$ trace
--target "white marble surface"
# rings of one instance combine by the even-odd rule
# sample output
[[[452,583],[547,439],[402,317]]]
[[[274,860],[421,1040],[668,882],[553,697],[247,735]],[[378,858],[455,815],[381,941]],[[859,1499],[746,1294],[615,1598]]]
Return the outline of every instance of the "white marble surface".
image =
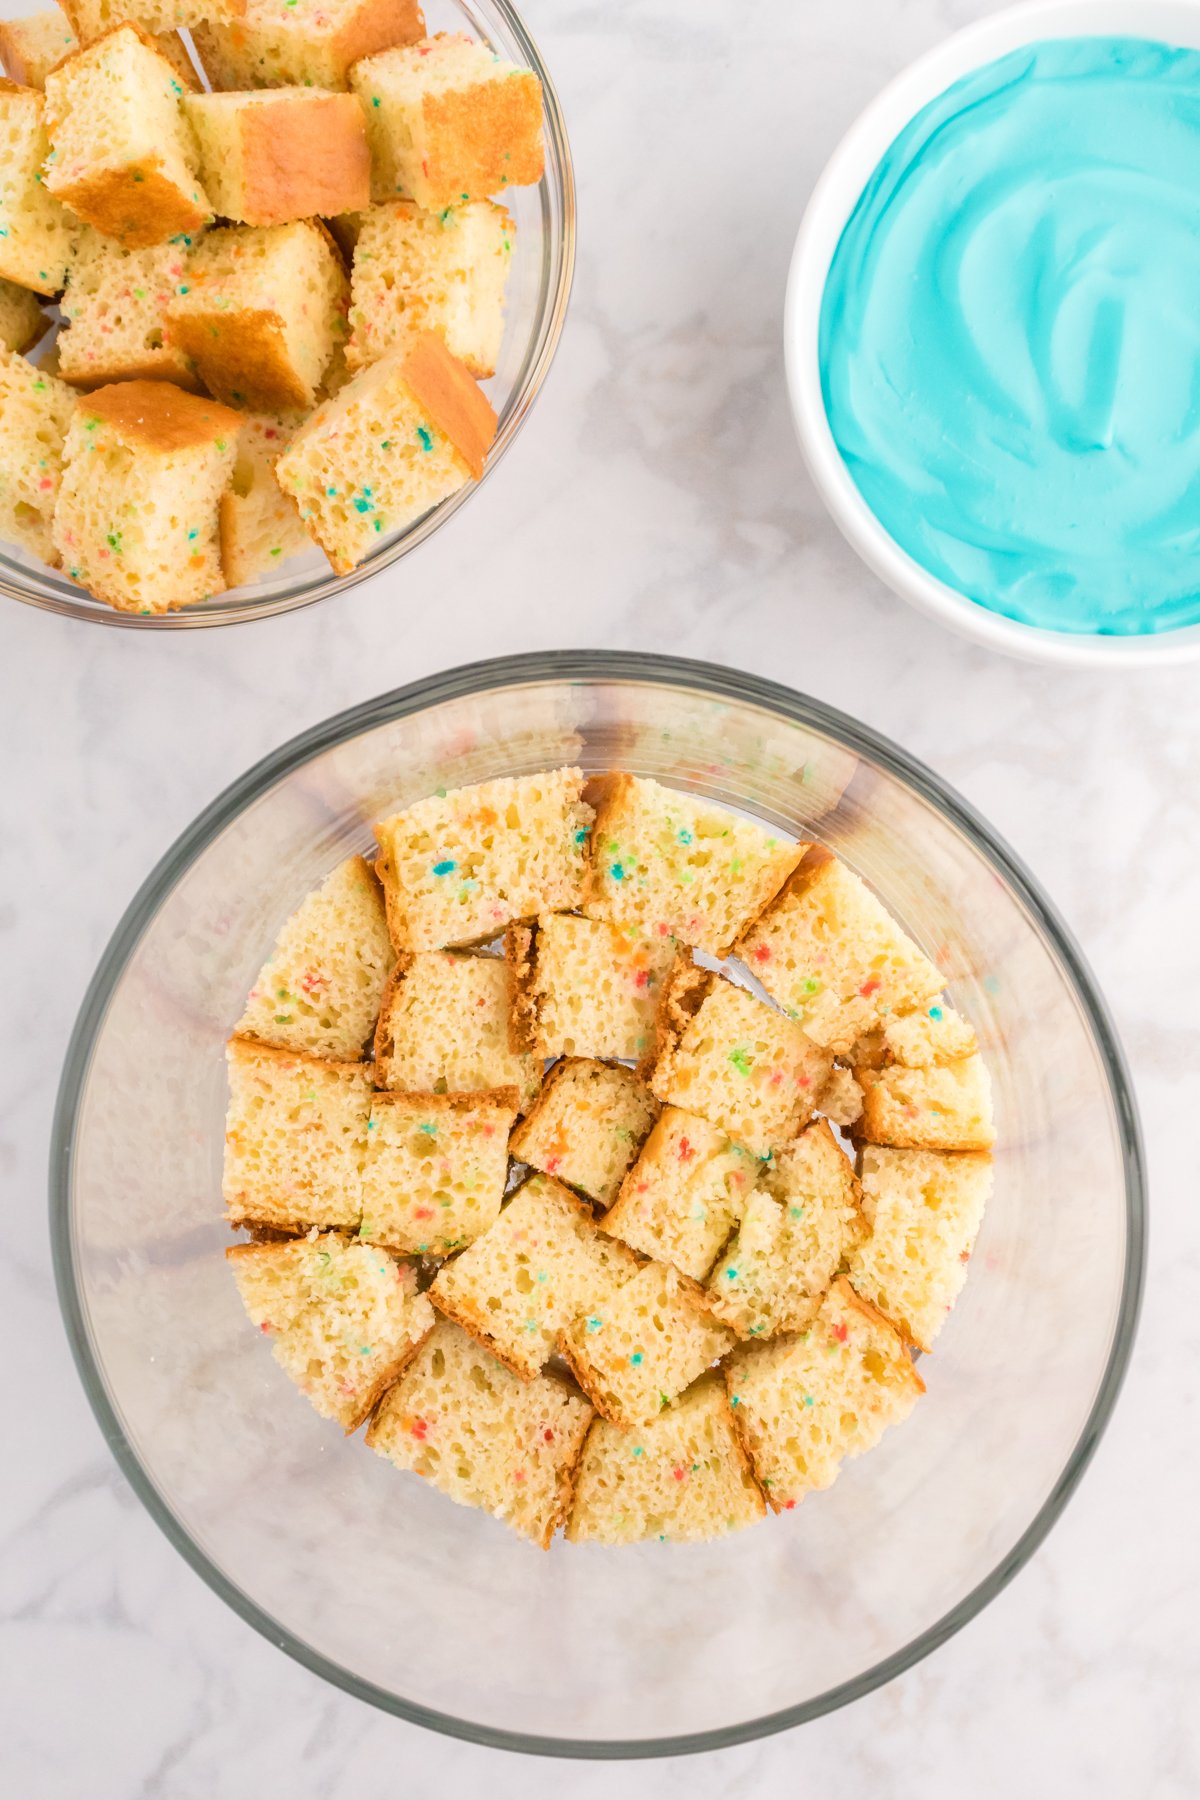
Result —
[[[8,1275],[0,1321],[6,1414],[0,1492],[0,1790],[21,1800],[368,1799],[486,1789],[499,1800],[556,1793],[712,1796],[775,1792],[931,1800],[1021,1794],[1179,1800],[1200,1792],[1200,1537],[1195,1528],[1200,1247],[1191,1111],[1198,1098],[1200,823],[1198,672],[1110,678],[1043,673],[973,650],[892,601],[856,562],[825,518],[800,466],[782,393],[779,318],[789,246],[810,184],[845,123],[891,71],[938,36],[989,9],[974,0],[647,0],[620,8],[587,0],[529,0],[528,17],[558,77],[579,164],[580,260],[574,304],[555,370],[522,440],[459,521],[392,573],[324,607],[253,626],[165,638],[90,629],[8,605],[0,618],[6,781],[1,838],[8,868],[0,908],[10,1018],[0,1116]],[[478,1750],[373,1713],[292,1664],[224,1609],[167,1545],[115,1470],[84,1401],[58,1320],[44,1222],[46,1149],[55,1083],[71,1023],[94,962],[144,873],[202,805],[263,752],[334,710],[473,655],[582,644],[673,650],[766,672],[849,710],[898,739],[959,786],[1025,857],[1076,929],[1116,1012],[1135,1071],[1150,1151],[1153,1221],[1144,1325],[1117,1416],[1076,1499],[1030,1567],[963,1634],[879,1694],[804,1729],[727,1753],[657,1765],[573,1767]]]

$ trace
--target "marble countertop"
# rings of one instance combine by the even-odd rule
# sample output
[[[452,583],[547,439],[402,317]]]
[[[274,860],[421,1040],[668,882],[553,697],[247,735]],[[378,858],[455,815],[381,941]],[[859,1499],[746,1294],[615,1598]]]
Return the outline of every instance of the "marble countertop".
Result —
[[[257,625],[166,637],[90,629],[8,604],[0,617],[0,678],[10,770],[1,807],[7,874],[0,911],[10,1002],[0,1113],[9,1269],[0,1321],[6,1399],[0,1537],[0,1790],[24,1800],[365,1799],[487,1789],[497,1800],[554,1794],[716,1797],[781,1791],[928,1800],[1021,1794],[1179,1800],[1200,1792],[1200,1536],[1197,1532],[1200,1228],[1190,1116],[1198,1081],[1200,826],[1198,672],[1109,677],[1039,671],[971,648],[890,598],[840,540],[807,481],[791,432],[781,375],[780,312],[789,249],[810,185],[846,123],[892,71],[949,30],[991,10],[976,0],[742,0],[645,0],[621,9],[587,0],[529,0],[525,12],[558,80],[579,165],[580,255],[575,297],[555,370],[520,441],[464,515],[408,561],[336,602]],[[725,1753],[658,1764],[571,1767],[481,1750],[374,1713],[291,1663],[225,1609],[169,1547],[115,1469],[86,1405],[58,1318],[44,1220],[47,1141],[57,1073],[86,980],[130,896],[168,844],[217,791],[286,737],[342,707],[475,655],[583,645],[670,650],[763,672],[840,706],[894,737],[959,787],[1025,858],[1077,933],[1115,1012],[1133,1066],[1148,1141],[1153,1213],[1145,1315],[1116,1417],[1079,1492],[1034,1560],[980,1618],[919,1666],[859,1704],[791,1733]]]

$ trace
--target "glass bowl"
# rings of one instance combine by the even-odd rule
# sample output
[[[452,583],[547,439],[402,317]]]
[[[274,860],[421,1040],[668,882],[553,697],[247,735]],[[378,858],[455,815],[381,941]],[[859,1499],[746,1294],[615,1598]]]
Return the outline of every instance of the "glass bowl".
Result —
[[[548,373],[563,327],[571,287],[575,252],[575,194],[572,162],[563,116],[554,87],[536,46],[509,0],[424,0],[428,31],[468,31],[514,63],[534,69],[542,82],[544,97],[545,175],[536,187],[509,190],[503,200],[516,221],[517,233],[506,297],[506,327],[496,375],[482,385],[500,420],[483,480],[490,474],[517,435]],[[11,544],[0,543],[0,593],[49,611],[110,626],[161,631],[229,624],[289,611],[332,596],[386,569],[436,531],[481,485],[472,482],[403,530],[381,537],[378,548],[349,575],[338,577],[317,549],[287,560],[276,573],[175,612],[158,616],[123,613],[97,600],[68,579]],[[0,17],[29,11],[25,0],[1,0]],[[47,338],[32,356],[38,362],[49,350],[53,339]]]
[[[333,1683],[400,1716],[470,1739],[527,1751],[613,1757],[717,1747],[797,1723],[864,1693],[924,1655],[980,1610],[1034,1551],[1077,1483],[1109,1415],[1130,1353],[1141,1282],[1144,1228],[1142,1160],[1134,1102],[1113,1028],[1074,943],[1014,855],[956,795],[893,745],[817,702],[755,677],[673,658],[559,652],[476,664],[389,694],[316,727],[262,762],[202,813],[144,884],[109,946],[81,1011],[63,1075],[51,1157],[51,1215],[60,1297],[80,1372],[109,1444],[151,1515],[210,1586],[266,1637]],[[619,766],[704,794],[792,833],[819,836],[865,877],[945,972],[951,997],[978,1029],[997,1091],[997,1179],[963,1296],[922,1370],[929,1390],[909,1421],[798,1509],[712,1545],[532,1548],[490,1518],[455,1506],[316,1417],[248,1326],[222,1253],[229,1240],[220,1202],[226,1039],[281,920],[341,857],[369,846],[371,821],[440,787],[576,762],[591,772]]]

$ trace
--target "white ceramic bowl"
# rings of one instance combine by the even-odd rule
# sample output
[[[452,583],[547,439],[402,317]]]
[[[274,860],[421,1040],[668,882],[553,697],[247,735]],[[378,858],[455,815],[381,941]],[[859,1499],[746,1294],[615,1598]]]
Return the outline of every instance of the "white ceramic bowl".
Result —
[[[872,172],[895,137],[919,110],[962,76],[1032,41],[1076,36],[1127,35],[1200,49],[1200,5],[1194,0],[1032,0],[962,30],[903,70],[858,117],[831,157],[813,193],[800,228],[791,262],[784,317],[785,358],[791,403],[802,450],[814,480],[837,525],[866,563],[896,594],[953,629],[988,646],[1026,659],[1065,666],[1100,668],[1158,667],[1200,659],[1200,625],[1144,636],[1082,635],[1032,627],[993,613],[929,574],[896,543],[871,511],[842,461],[827,419],[820,380],[818,334],[821,303],[829,268],[844,226]]]

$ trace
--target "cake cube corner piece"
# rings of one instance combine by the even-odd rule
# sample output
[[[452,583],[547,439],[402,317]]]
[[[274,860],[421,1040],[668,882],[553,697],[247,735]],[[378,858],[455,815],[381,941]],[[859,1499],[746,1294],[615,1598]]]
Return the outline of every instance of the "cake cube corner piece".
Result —
[[[400,1470],[413,1472],[457,1504],[484,1510],[545,1550],[570,1508],[580,1453],[594,1414],[590,1405],[554,1376],[540,1375],[522,1381],[450,1320],[440,1319],[375,1412],[365,1441]]]
[[[375,172],[375,199],[409,198],[431,213],[499,194],[514,186],[537,184],[544,169],[541,83],[533,72],[510,64],[483,44],[461,33],[440,33],[419,43],[389,49],[353,65],[349,78],[364,107]]]
[[[773,1511],[790,1510],[810,1493],[830,1487],[846,1459],[873,1449],[889,1426],[905,1420],[925,1388],[899,1331],[875,1308],[858,1296],[845,1276],[836,1279],[809,1331],[746,1345],[727,1359],[726,1377],[731,1407],[758,1480]]]
[[[504,1195],[508,1170],[508,1142],[520,1099],[516,1088],[466,1094],[376,1093],[372,1102],[363,1175],[361,1237],[404,1253],[445,1256],[476,1240],[496,1221]]]
[[[582,1192],[589,1199],[607,1207],[615,1200],[623,1179],[659,1113],[659,1104],[633,1071],[622,1065],[587,1059],[566,1058],[553,1065],[534,1105],[513,1136],[512,1153],[516,1158]]]
[[[105,386],[77,402],[64,446],[64,470],[53,521],[53,540],[67,571],[96,597],[122,611],[153,615],[221,592],[225,586],[219,552],[218,504],[233,472],[240,421],[238,413],[162,381],[131,381]]]
[[[767,1509],[736,1430],[724,1385],[718,1375],[705,1375],[649,1423],[630,1431],[599,1418],[592,1424],[584,1443],[566,1535],[569,1542],[616,1546],[649,1540],[673,1543],[707,1541],[756,1523]]]
[[[252,1322],[269,1338],[274,1356],[323,1416],[337,1421],[348,1435],[358,1429],[434,1328],[437,1319],[428,1300],[417,1291],[415,1268],[337,1232],[313,1230],[301,1239],[235,1245],[226,1252],[242,1301]]]
[[[534,1173],[515,1190],[493,1225],[476,1241],[440,1268],[429,1291],[435,1307],[460,1325],[524,1380],[537,1375],[555,1350],[559,1332],[582,1311],[604,1304],[637,1272],[638,1260],[626,1247],[598,1231],[584,1202],[550,1177]]]

